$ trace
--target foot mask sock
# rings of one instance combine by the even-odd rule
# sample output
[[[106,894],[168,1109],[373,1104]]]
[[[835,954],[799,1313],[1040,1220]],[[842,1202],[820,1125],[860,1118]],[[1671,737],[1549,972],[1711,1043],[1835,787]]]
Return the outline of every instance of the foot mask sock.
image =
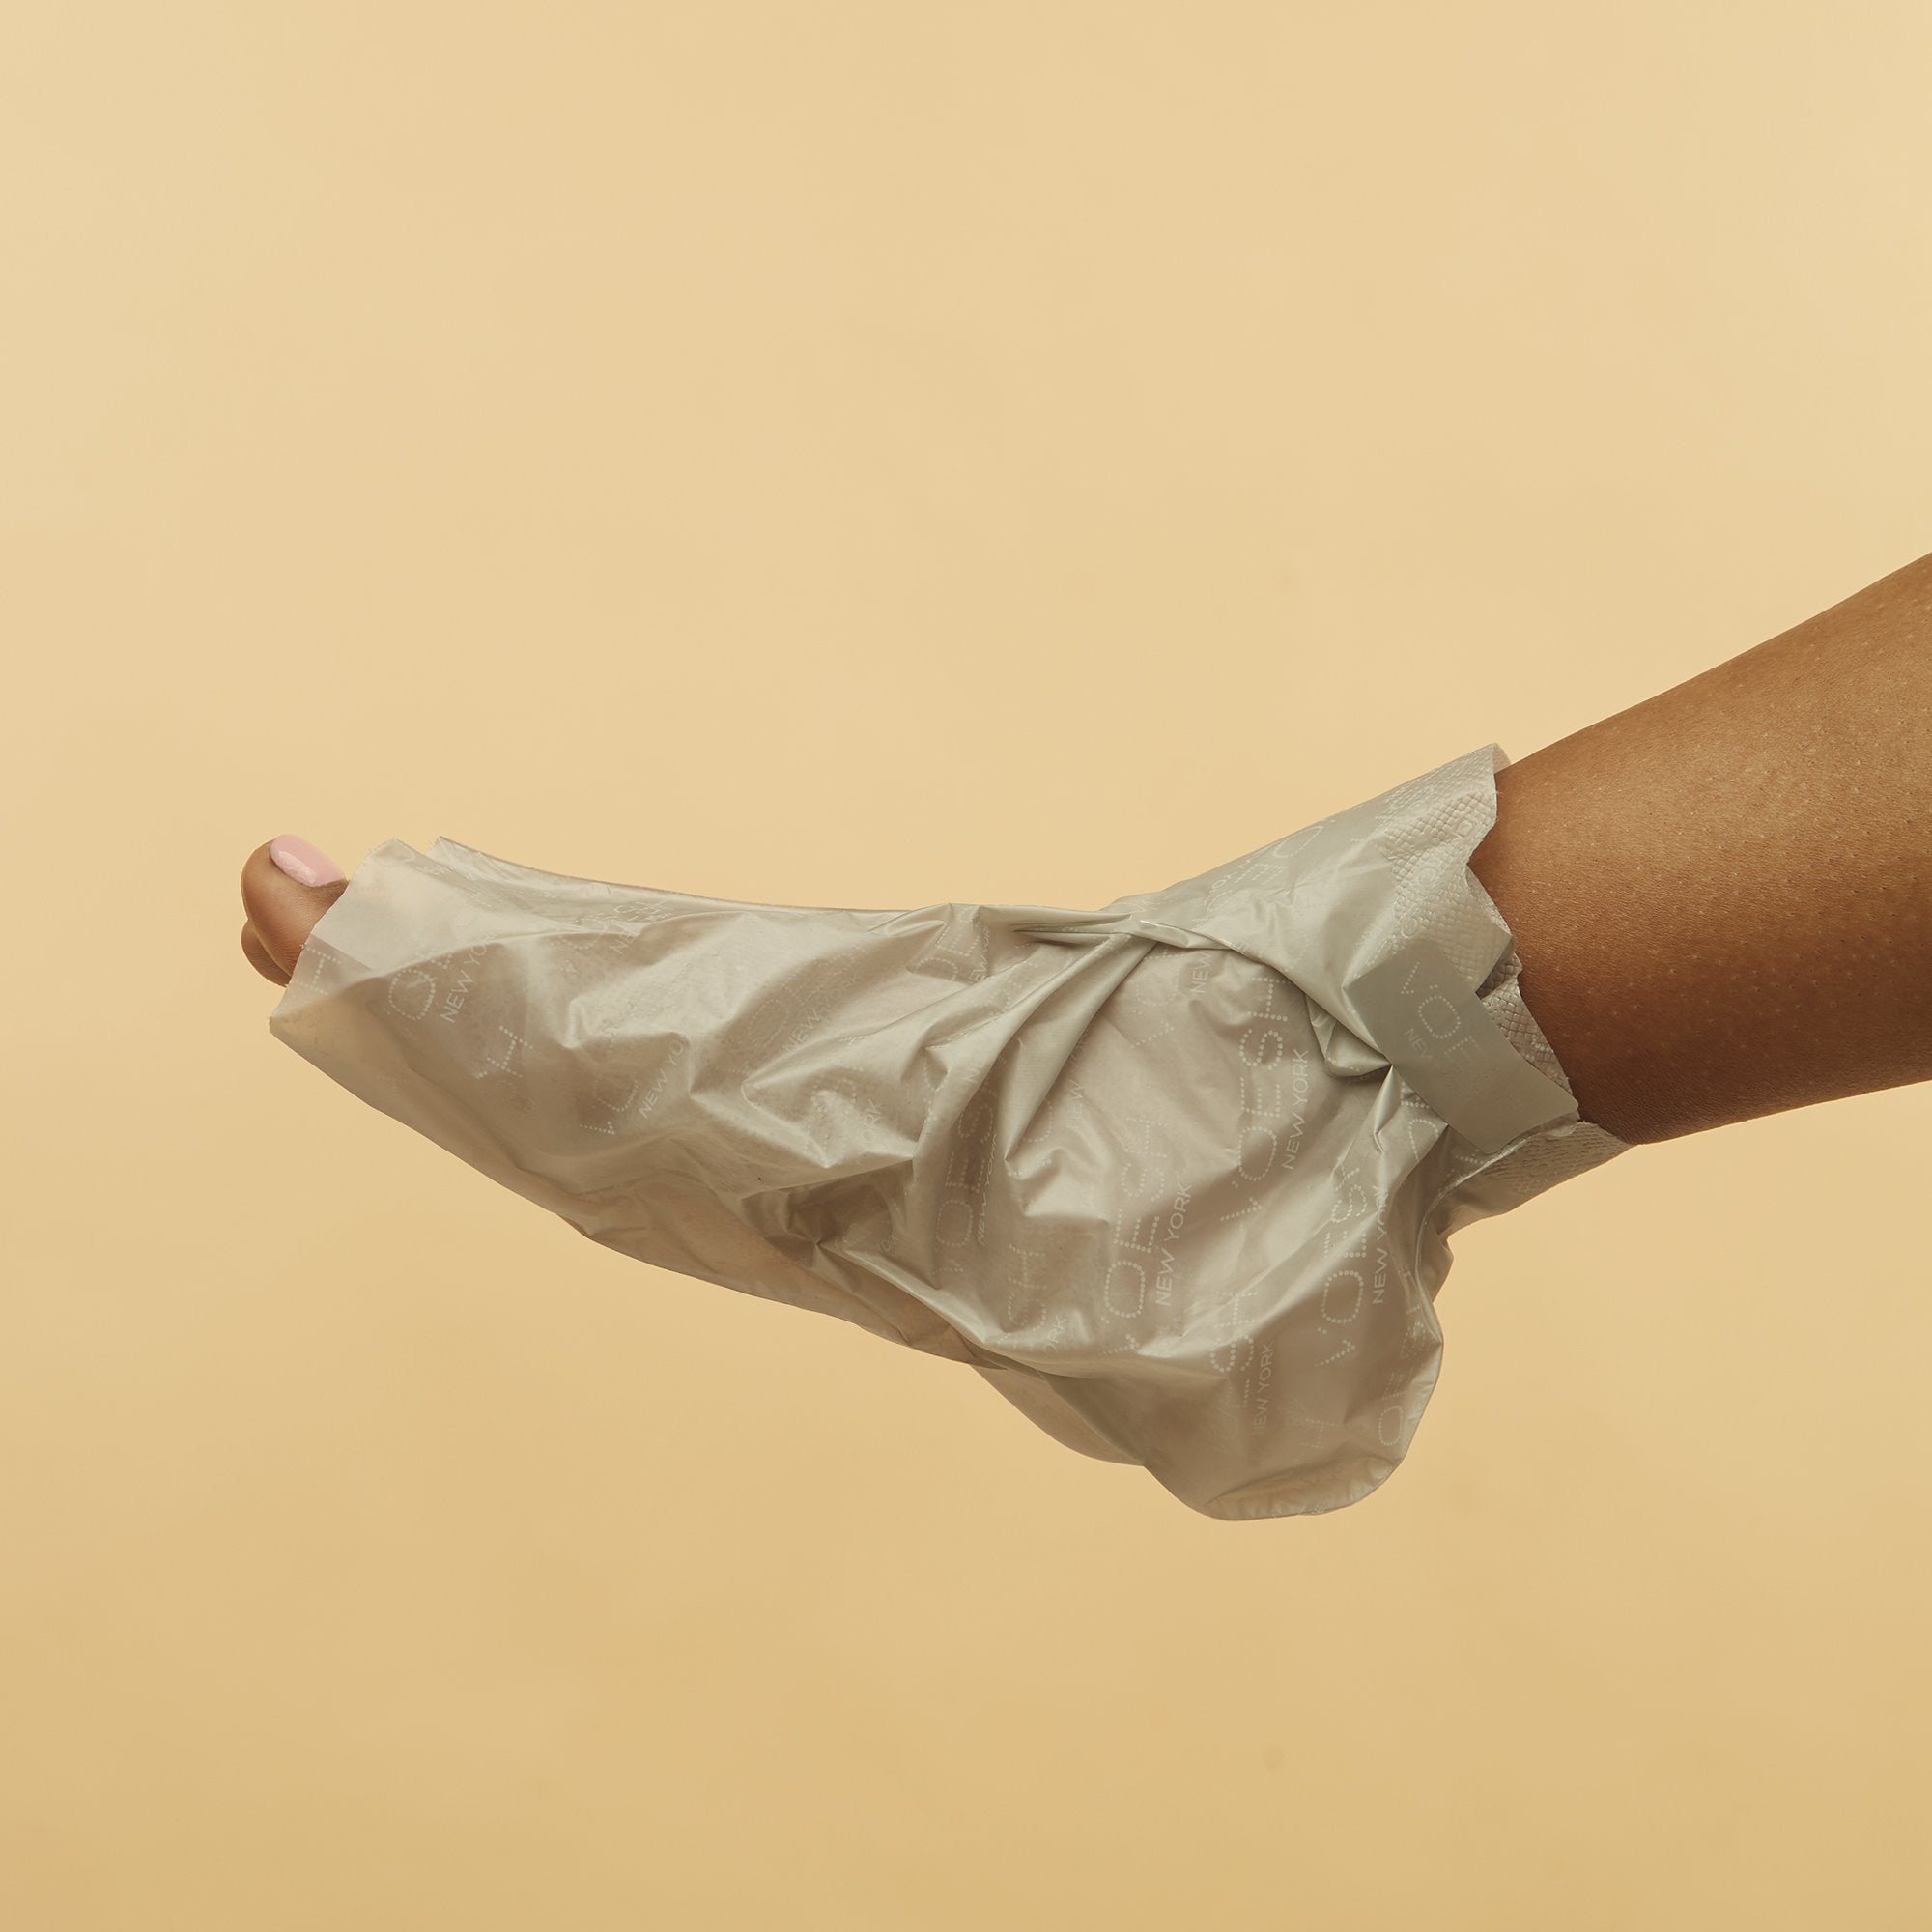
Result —
[[[894,912],[747,903],[552,874],[440,838],[424,853],[391,838],[367,855],[305,944],[270,1031],[350,1091],[602,1244],[654,1265],[842,1318],[879,1336],[968,1365],[1064,1445],[1143,1467],[1190,1508],[1230,1520],[1326,1511],[1358,1501],[1387,1478],[1406,1452],[1438,1375],[1442,1339],[1433,1301],[1452,1264],[1446,1237],[1628,1150],[1580,1115],[1562,1067],[1520,996],[1512,932],[1466,863],[1494,823],[1502,748],[1492,744],[1193,878],[1093,911],[950,903]]]

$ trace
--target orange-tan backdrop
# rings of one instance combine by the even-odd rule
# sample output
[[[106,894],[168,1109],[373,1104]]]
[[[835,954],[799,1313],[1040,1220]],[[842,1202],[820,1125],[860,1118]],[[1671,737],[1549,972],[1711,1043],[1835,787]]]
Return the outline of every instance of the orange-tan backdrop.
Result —
[[[1923,1926],[1931,1699],[1924,1085],[1640,1151],[1456,1240],[1443,1379],[1406,1465],[1354,1510],[1236,1526],[1192,1516],[1144,1474],[1065,1452],[964,1370],[603,1251],[335,1088],[266,1033],[275,995],[239,952],[241,861],[287,829],[354,865],[380,839],[450,837],[548,869],[751,899],[889,906],[980,899],[1087,906],[1190,875],[1494,738],[1514,758],[1729,658],[1932,549],[1932,16],[1921,5],[1156,4],[81,4],[15,9],[0,32],[0,605],[7,636],[7,1280],[0,1301],[0,1921],[22,1932],[627,1932],[639,1926],[963,1932],[1259,1925],[1508,1932]]]

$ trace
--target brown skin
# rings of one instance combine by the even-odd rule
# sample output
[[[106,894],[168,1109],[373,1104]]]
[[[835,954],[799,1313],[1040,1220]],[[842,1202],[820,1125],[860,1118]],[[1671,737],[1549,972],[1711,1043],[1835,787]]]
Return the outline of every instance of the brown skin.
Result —
[[[1932,555],[1924,556],[1743,655],[1539,751],[1497,775],[1497,819],[1469,865],[1511,926],[1522,967],[1520,990],[1569,1074],[1581,1115],[1632,1144],[1664,1140],[1790,1109],[1932,1078]],[[263,844],[242,867],[243,952],[265,978],[285,986],[310,929],[348,883],[307,888],[279,871]]]
[[[298,956],[319,918],[347,888],[347,879],[322,887],[307,887],[291,878],[272,863],[267,840],[249,855],[241,872],[242,898],[246,916],[241,937],[243,954],[260,974],[279,986],[288,984]]]
[[[1512,927],[1522,965],[1520,991],[1570,1077],[1582,1116],[1633,1144],[1662,1141],[1783,1111],[1932,1078],[1932,555],[1926,555],[1743,655],[1541,750],[1498,775],[1498,819],[1469,864]]]

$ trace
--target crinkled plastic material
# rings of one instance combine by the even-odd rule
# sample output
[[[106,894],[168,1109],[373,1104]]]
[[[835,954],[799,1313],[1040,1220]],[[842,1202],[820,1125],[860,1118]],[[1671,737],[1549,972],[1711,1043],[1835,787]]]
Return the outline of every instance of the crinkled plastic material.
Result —
[[[1197,876],[1094,910],[952,903],[884,911],[751,903],[552,874],[440,838],[425,854],[394,838],[374,848],[314,928],[269,1027],[344,1087],[600,1243],[660,1267],[838,1317],[907,1347],[967,1364],[1058,1441],[1095,1457],[1140,1464],[1192,1509],[1231,1520],[1325,1511],[1356,1502],[1386,1479],[1406,1453],[1437,1377],[1442,1339],[1433,1301],[1452,1263],[1446,1236],[1625,1151],[1626,1144],[1580,1117],[1561,1065],[1520,997],[1511,930],[1466,863],[1494,821],[1502,748],[1492,744]]]

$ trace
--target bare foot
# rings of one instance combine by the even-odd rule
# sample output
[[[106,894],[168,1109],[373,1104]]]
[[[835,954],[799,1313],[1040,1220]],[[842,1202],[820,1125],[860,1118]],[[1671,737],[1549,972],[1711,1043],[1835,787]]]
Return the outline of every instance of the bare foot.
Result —
[[[348,886],[344,872],[318,848],[295,835],[280,835],[252,851],[241,873],[242,897],[246,915],[241,937],[242,952],[259,973],[278,985],[287,986],[299,953],[316,923]]]

